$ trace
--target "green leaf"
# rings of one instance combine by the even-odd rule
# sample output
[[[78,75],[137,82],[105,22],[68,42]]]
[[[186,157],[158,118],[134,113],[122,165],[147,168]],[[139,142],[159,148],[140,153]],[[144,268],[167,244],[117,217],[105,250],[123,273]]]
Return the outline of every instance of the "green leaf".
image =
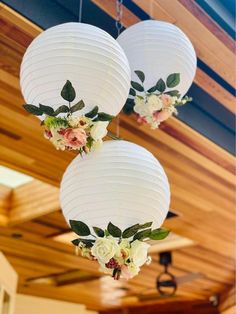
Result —
[[[170,91],[164,93],[167,94],[171,96],[174,96],[179,97],[180,95],[179,91],[177,90],[174,90]]]
[[[137,71],[134,71],[142,83],[143,81],[144,83],[145,78],[145,74],[141,71],[139,70],[135,70]]]
[[[159,92],[163,93],[165,91],[166,87],[166,85],[163,79],[160,78],[156,84],[156,87]]]
[[[52,107],[43,105],[41,104],[39,104],[39,108],[43,111],[44,114],[51,116],[53,116],[54,112],[54,109]]]
[[[152,230],[151,234],[149,236],[150,239],[155,240],[161,240],[167,237],[170,231],[170,230],[163,228],[157,228],[159,229]]]
[[[133,240],[137,240],[136,239],[141,241],[142,240],[149,237],[151,233],[151,228],[148,229],[144,230],[143,230],[135,234]]]
[[[95,227],[93,227],[94,232],[95,232],[98,237],[104,237],[105,233],[104,232],[101,228]]]
[[[106,237],[110,235],[107,229],[105,229],[104,232]]]
[[[114,236],[112,237],[116,237],[120,238],[122,233],[120,229],[116,226],[114,225],[110,222],[109,223],[107,229],[110,235]]]
[[[80,221],[72,220],[68,221],[70,222],[71,229],[77,234],[81,236],[86,236],[90,235],[90,230],[88,226],[84,223]]]
[[[78,246],[81,241],[79,240],[81,239],[75,239],[71,241],[72,244],[76,246]]]
[[[37,116],[43,115],[43,113],[42,109],[41,109],[38,107],[30,104],[26,104],[22,106],[24,107],[24,109],[30,113]]]
[[[140,84],[136,82],[132,81],[131,82],[131,86],[136,90],[142,92],[144,91],[144,87]]]
[[[129,115],[134,112],[133,108],[135,104],[134,103],[134,99],[128,98],[126,101],[126,102],[123,108],[123,112],[128,115]]]
[[[140,225],[138,224],[136,224],[124,230],[122,234],[122,238],[128,238],[134,236],[138,231],[140,227]]]
[[[105,113],[103,112],[99,112],[97,115],[97,120],[100,121],[111,121],[113,118],[113,116]]]
[[[75,99],[76,95],[75,90],[72,85],[72,84],[68,79],[67,81],[63,87],[61,93],[62,98],[68,101],[68,102],[72,102]]]
[[[85,114],[85,115],[87,118],[91,118],[91,119],[95,117],[98,113],[99,108],[97,107],[99,106],[95,106],[91,111]]]
[[[143,229],[151,227],[153,222],[147,222],[147,223],[140,225],[139,224],[139,229]]]
[[[63,105],[59,107],[54,111],[53,117],[54,115],[55,117],[61,113],[68,113],[69,111],[69,107],[65,105]]]
[[[136,91],[132,88],[130,88],[129,93],[129,95],[136,96]]]
[[[146,91],[149,93],[152,93],[156,91],[157,89],[157,85],[155,85]]]
[[[94,245],[95,241],[96,240],[86,239],[80,239],[80,243],[81,242],[88,248],[90,248]]]
[[[73,113],[80,110],[85,107],[85,105],[83,101],[84,100],[80,100],[79,102],[72,106],[70,112]]]
[[[168,88],[172,88],[177,86],[180,82],[180,73],[173,73],[171,74],[167,77],[166,84]]]

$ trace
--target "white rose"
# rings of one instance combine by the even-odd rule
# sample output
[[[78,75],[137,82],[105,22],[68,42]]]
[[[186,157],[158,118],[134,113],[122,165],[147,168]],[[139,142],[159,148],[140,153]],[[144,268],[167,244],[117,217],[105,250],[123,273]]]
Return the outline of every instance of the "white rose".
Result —
[[[122,257],[122,259],[127,259],[129,257],[130,253],[130,247],[131,249],[130,242],[126,239],[122,239],[122,240],[119,245],[120,249],[120,254]]]
[[[109,123],[110,122],[104,121],[97,121],[99,122],[95,122],[90,131],[91,136],[95,141],[99,141],[100,140],[107,135],[107,127]]]
[[[137,240],[135,240],[131,245],[130,256],[132,259],[134,264],[140,267],[141,266],[147,261],[147,257],[148,249],[150,246],[150,245],[144,242]]]
[[[150,95],[147,100],[148,107],[149,107],[151,112],[157,111],[162,109],[163,105],[163,103],[159,97],[155,95]]]
[[[139,271],[140,271],[140,267],[139,267],[133,263],[130,263],[128,266],[128,270],[130,274],[130,278],[132,278],[137,275],[138,275]]]
[[[98,259],[98,260],[101,264],[105,264],[109,262],[111,258],[113,258],[118,251],[119,253],[119,246],[117,242],[113,239],[105,238],[97,238],[91,250],[92,255],[96,258]]]

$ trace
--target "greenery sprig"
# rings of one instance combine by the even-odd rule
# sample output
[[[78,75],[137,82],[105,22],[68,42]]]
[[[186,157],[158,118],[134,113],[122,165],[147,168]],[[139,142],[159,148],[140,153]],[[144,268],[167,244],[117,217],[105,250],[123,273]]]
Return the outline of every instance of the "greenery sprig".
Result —
[[[38,107],[34,105],[30,104],[24,104],[23,106],[26,111],[36,116],[40,116],[44,115],[52,117],[56,117],[60,114],[62,113],[67,114],[67,118],[68,117],[74,113],[84,108],[85,106],[83,100],[79,100],[76,104],[71,105],[71,101],[72,103],[76,97],[76,93],[74,88],[69,80],[67,80],[60,93],[61,97],[68,102],[68,105],[63,105],[59,106],[55,111],[52,107],[41,104],[40,103]],[[99,110],[98,106],[95,106],[91,111],[85,114],[86,117],[93,119],[93,121],[111,121],[114,117],[104,112],[99,112]],[[57,122],[57,120],[54,121]]]
[[[144,241],[149,239],[154,240],[161,240],[167,237],[170,231],[164,228],[152,229],[152,222],[148,222],[144,224],[136,224],[128,228],[123,231],[121,229],[110,222],[105,230],[98,227],[92,227],[95,234],[96,235],[92,234],[90,228],[84,223],[82,221],[70,220],[70,224],[71,228],[79,237],[71,242],[76,246],[80,245],[82,243],[85,247],[90,248],[94,245],[95,239],[82,238],[90,236],[94,238],[99,237],[104,237],[111,236],[121,241],[121,239],[130,239],[131,243],[136,240]]]
[[[180,73],[173,73],[169,75],[165,81],[161,78],[157,81],[155,85],[151,87],[146,91],[144,87],[145,75],[142,71],[138,70],[134,71],[138,78],[140,82],[132,81],[131,82],[131,87],[129,93],[129,95],[134,97],[136,96],[144,98],[138,94],[142,93],[146,96],[153,94],[159,96],[163,94],[165,94],[179,98],[181,97],[180,92],[176,89],[171,90],[167,90],[167,88],[170,89],[175,88],[179,85],[180,81]],[[135,104],[134,102],[134,98],[129,97],[126,101],[126,102],[123,108],[124,113],[129,114],[133,113],[134,112],[133,108]],[[180,100],[175,103],[174,106],[181,106],[187,103],[188,102],[192,101],[192,97],[185,96]]]

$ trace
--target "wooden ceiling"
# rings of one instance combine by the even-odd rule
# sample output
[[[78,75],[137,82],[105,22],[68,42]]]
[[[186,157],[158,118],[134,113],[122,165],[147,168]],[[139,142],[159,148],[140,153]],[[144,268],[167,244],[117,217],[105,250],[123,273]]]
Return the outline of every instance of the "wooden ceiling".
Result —
[[[19,67],[25,50],[34,37],[41,33],[41,29],[5,5],[0,4],[0,24],[1,28],[0,41],[1,50],[0,76],[0,163],[4,165],[30,175],[36,179],[31,182],[14,189],[0,185],[0,247],[19,274],[18,292],[86,304],[88,308],[110,313],[120,313],[121,305],[124,313],[218,313],[218,309],[210,304],[209,298],[227,293],[234,284],[235,268],[235,176],[235,158],[230,154],[176,118],[172,118],[162,126],[160,130],[154,131],[144,126],[138,126],[134,118],[120,114],[120,133],[121,137],[144,146],[158,158],[166,170],[171,186],[171,209],[179,216],[166,220],[164,225],[169,228],[176,234],[192,240],[193,245],[182,247],[176,246],[173,252],[173,265],[171,269],[174,275],[179,276],[191,273],[200,273],[199,279],[181,284],[174,298],[164,299],[156,297],[150,300],[139,300],[138,294],[153,294],[155,290],[155,281],[162,268],[158,263],[158,254],[153,252],[153,263],[149,266],[145,266],[140,275],[129,282],[115,282],[106,277],[101,276],[95,264],[75,255],[72,245],[56,241],[54,237],[67,233],[69,229],[62,215],[58,198],[58,188],[63,172],[75,155],[67,152],[58,152],[44,139],[38,119],[27,114],[22,108],[23,100],[19,85]],[[133,0],[136,4],[149,13],[151,8],[152,17],[174,23],[182,28],[192,41],[200,58],[229,84],[235,85],[235,77],[232,65],[235,61],[232,39],[192,0],[161,0],[151,1]],[[199,68],[194,82],[231,112],[235,114],[235,100],[230,92]],[[92,0],[110,15],[115,16],[115,0]],[[138,21],[138,17],[124,7],[124,26],[129,26]],[[111,126],[111,131],[116,131],[116,120]]]

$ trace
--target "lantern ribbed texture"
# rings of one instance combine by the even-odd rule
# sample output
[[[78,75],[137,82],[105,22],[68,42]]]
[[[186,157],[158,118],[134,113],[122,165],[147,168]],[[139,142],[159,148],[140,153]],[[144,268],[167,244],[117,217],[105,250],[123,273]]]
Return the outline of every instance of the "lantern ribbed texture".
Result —
[[[146,77],[144,84],[145,88],[148,89],[155,85],[159,78],[166,80],[167,76],[172,73],[180,73],[180,83],[176,88],[182,96],[187,92],[193,81],[196,70],[196,55],[193,46],[188,38],[179,28],[172,24],[166,22],[149,20],[138,23],[128,28],[120,34],[117,40],[125,52],[130,64],[132,76],[132,80],[138,81],[138,79],[134,72],[136,70],[140,70],[144,72]]]
[[[51,28],[45,31],[35,38],[26,51],[21,65],[20,82],[23,95],[25,99],[26,103],[37,105],[41,104],[53,106],[55,109],[66,102],[59,96],[63,86],[68,79],[76,89],[77,96],[73,103],[77,102],[82,98],[86,106],[80,113],[89,112],[96,104],[101,112],[105,112],[112,115],[117,115],[122,108],[128,95],[130,84],[130,70],[128,61],[122,49],[116,41],[106,32],[92,25],[80,23],[66,23]]]
[[[114,224],[123,229],[137,223],[153,222],[153,227],[160,227],[162,224],[168,212],[170,199],[170,193],[168,180],[162,167],[156,158],[148,151],[142,147],[126,141],[115,140],[117,141],[106,141],[101,149],[91,153],[83,157],[77,156],[70,164],[65,172],[61,183],[60,194],[61,205],[63,213],[67,221],[71,220],[79,220],[87,223],[90,227],[94,226],[105,228],[110,221]]]

